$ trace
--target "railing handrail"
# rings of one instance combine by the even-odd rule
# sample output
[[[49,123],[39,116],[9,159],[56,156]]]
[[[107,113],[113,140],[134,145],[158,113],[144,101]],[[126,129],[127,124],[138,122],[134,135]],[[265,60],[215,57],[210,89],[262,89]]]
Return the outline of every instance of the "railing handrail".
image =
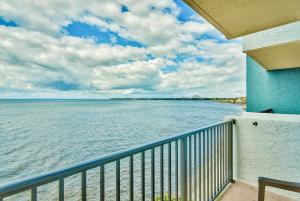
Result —
[[[56,181],[63,177],[64,178],[81,172],[82,171],[92,169],[99,166],[104,165],[111,162],[125,158],[131,155],[140,153],[165,144],[187,137],[197,133],[200,133],[212,128],[216,127],[220,125],[232,122],[232,120],[227,120],[229,121],[224,121],[204,127],[193,130],[187,132],[166,137],[156,141],[137,146],[127,149],[115,152],[93,159],[88,160],[81,162],[59,169],[40,174],[35,176],[29,177],[0,185],[0,196],[13,194],[24,191],[31,188]]]

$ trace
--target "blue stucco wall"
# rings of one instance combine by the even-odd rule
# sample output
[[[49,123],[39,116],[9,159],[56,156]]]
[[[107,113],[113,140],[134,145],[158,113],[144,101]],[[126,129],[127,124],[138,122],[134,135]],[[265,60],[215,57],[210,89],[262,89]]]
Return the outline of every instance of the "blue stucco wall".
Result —
[[[247,112],[258,112],[266,109],[273,108],[274,113],[289,114],[300,114],[300,68],[287,69],[270,71],[266,70],[249,57],[247,57],[247,77],[246,75],[247,83]]]

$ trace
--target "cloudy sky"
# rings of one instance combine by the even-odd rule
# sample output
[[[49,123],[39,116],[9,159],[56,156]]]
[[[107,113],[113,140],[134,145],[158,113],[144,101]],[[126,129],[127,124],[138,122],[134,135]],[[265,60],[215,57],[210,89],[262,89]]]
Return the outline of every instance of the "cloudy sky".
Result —
[[[203,97],[226,97],[241,96],[245,94],[245,57],[242,53],[241,40],[228,41],[213,27],[195,13],[189,7],[179,0],[149,0],[145,1],[135,0],[48,0],[12,0],[6,1],[0,0],[0,98],[100,98],[123,97],[175,97],[199,95]]]

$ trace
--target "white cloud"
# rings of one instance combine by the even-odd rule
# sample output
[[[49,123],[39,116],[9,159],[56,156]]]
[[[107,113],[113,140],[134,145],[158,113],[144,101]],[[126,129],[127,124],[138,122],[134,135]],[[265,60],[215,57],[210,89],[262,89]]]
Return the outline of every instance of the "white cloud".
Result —
[[[134,0],[118,1],[104,0],[100,2],[95,0],[79,1],[61,1],[57,0],[45,1],[28,1],[12,0],[0,2],[0,13],[7,19],[17,23],[20,27],[10,27],[0,26],[0,92],[0,97],[17,96],[21,93],[25,96],[48,97],[80,96],[85,97],[111,96],[125,94],[142,94],[151,96],[151,94],[198,94],[210,96],[218,96],[226,91],[229,96],[244,95],[244,60],[242,55],[240,42],[219,42],[224,39],[210,24],[193,16],[193,21],[181,22],[176,17],[181,11],[172,0],[163,0],[139,1]],[[146,45],[142,48],[116,45],[116,38],[110,38],[112,44],[97,44],[93,39],[74,37],[67,35],[62,28],[73,21],[78,21],[96,26],[103,31],[110,30],[129,40],[135,40]],[[162,69],[168,65],[176,65],[179,70],[166,73]],[[72,91],[63,91],[54,85],[58,82],[62,82]],[[179,55],[188,55],[186,60],[180,61],[173,60]],[[121,5],[127,5],[129,12],[121,13]],[[205,39],[205,35],[211,35],[214,39]],[[155,59],[148,59],[149,54],[154,55]],[[163,12],[167,6],[171,12]],[[203,58],[197,61],[197,57]]]
[[[108,67],[101,67],[93,69],[93,74],[92,78],[93,82],[93,87],[106,90],[109,89],[132,89],[130,88],[136,89],[136,88],[152,90],[159,84],[160,80],[159,71],[160,67],[164,65],[164,61],[161,59],[153,59],[155,60],[143,61],[138,61],[131,63],[122,64],[114,66]]]

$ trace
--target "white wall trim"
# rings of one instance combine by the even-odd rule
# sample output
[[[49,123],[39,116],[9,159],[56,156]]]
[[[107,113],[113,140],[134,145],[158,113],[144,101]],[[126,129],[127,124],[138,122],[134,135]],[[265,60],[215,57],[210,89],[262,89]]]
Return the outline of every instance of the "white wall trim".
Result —
[[[292,23],[263,31],[248,35],[243,38],[243,51],[245,52],[258,49],[289,43],[300,40],[300,21],[299,21]]]

